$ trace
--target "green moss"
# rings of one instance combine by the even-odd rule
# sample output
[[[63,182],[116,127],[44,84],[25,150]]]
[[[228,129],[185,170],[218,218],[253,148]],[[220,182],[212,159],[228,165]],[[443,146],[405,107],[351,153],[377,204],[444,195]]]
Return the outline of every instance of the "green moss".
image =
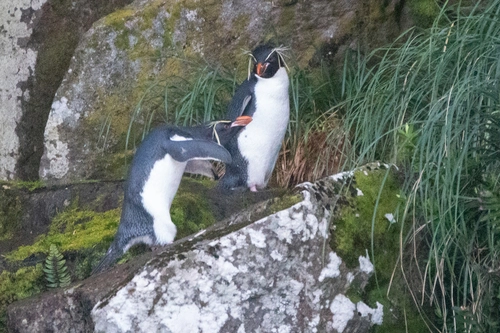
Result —
[[[22,205],[19,193],[4,185],[2,189],[0,189],[0,240],[8,239],[13,233],[18,224],[22,211]]]
[[[47,253],[51,244],[57,245],[62,252],[67,251],[75,251],[90,248],[102,242],[110,242],[115,234],[119,221],[120,209],[116,209],[101,213],[85,210],[80,210],[76,207],[72,207],[67,210],[57,215],[53,220],[48,233],[38,237],[34,244],[20,247],[16,250],[5,255],[7,259],[13,261],[18,260],[22,260],[33,254],[40,253]]]
[[[215,183],[209,180],[196,180],[188,177],[184,177],[180,187],[172,203],[170,212],[172,220],[176,226],[178,231],[176,240],[197,232],[210,226],[216,222],[210,206],[206,199],[206,190],[214,186]]]
[[[425,28],[431,26],[435,19],[440,13],[440,9],[438,5],[435,0],[414,0],[408,2],[408,6],[411,14],[415,20],[416,25]]]
[[[5,189],[25,189],[29,191],[33,191],[37,189],[45,187],[45,183],[41,180],[37,180],[35,181],[8,181],[10,182],[4,181],[0,181],[0,186],[2,186],[4,190]]]
[[[354,267],[358,265],[358,257],[366,254],[366,250],[371,251],[373,239],[374,248],[384,255],[393,253],[397,256],[399,243],[399,224],[390,222],[384,215],[389,214],[397,215],[400,190],[394,176],[390,173],[386,176],[387,170],[378,170],[370,172],[356,171],[355,176],[355,185],[363,194],[348,199],[349,204],[340,210],[339,216],[333,236],[333,245],[348,266]],[[384,259],[379,263],[384,266],[388,261]],[[375,257],[375,262],[379,261]]]
[[[134,10],[130,8],[126,8],[119,10],[115,11],[108,15],[104,18],[104,24],[108,26],[110,26],[117,30],[121,30],[125,29],[125,24],[127,21],[135,16],[135,10]]]
[[[280,197],[274,202],[272,204],[269,208],[270,212],[270,214],[273,214],[280,211],[288,208],[302,201],[303,201],[303,197],[299,194],[287,194]]]
[[[375,268],[375,273],[370,279],[368,284],[363,290],[355,280],[346,294],[354,302],[362,301],[372,307],[376,307],[377,301],[384,306],[384,317],[382,326],[373,326],[373,332],[400,332],[407,322],[406,332],[426,332],[426,325],[418,312],[408,291],[405,280],[396,266],[398,261],[400,241],[401,222],[397,220],[401,201],[400,186],[392,169],[366,171],[361,170],[355,172],[352,192],[360,195],[347,196],[347,205],[340,208],[332,236],[333,248],[345,262],[347,266],[354,267],[359,265],[358,257],[368,254]],[[392,224],[384,214],[393,214],[396,220]],[[372,254],[372,240],[374,252]]]
[[[43,265],[39,264],[33,267],[28,267],[22,268],[15,272],[3,271],[0,275],[0,331],[6,331],[6,310],[8,305],[15,301],[29,297],[40,292],[45,289],[45,285],[42,266]]]
[[[384,316],[382,325],[374,326],[372,330],[375,333],[398,333],[403,332],[414,333],[429,332],[428,328],[423,319],[416,308],[411,296],[400,277],[397,273],[392,284],[386,283],[376,286],[373,277],[371,283],[365,289],[366,293],[363,297],[363,301],[373,307],[375,307],[377,301],[384,306]]]
[[[114,43],[117,48],[123,50],[124,50],[128,49],[130,45],[129,42],[129,34],[127,30],[122,30],[117,36],[115,39]]]

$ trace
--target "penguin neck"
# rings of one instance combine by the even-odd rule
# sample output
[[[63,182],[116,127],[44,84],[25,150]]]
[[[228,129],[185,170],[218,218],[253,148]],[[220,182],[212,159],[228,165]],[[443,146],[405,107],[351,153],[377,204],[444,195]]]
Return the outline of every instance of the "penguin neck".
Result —
[[[282,93],[288,94],[289,78],[286,69],[283,67],[281,67],[272,78],[262,78],[256,75],[255,74],[256,82],[256,86],[262,87],[261,93],[268,91],[267,95],[271,95],[277,92]],[[254,89],[258,89],[257,87]]]

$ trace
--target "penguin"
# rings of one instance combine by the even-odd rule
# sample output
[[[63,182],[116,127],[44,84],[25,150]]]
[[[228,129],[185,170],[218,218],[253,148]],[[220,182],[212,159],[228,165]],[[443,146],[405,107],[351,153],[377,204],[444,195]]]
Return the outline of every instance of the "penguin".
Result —
[[[165,125],[158,127],[148,134],[137,150],[132,161],[126,185],[119,227],[112,243],[103,259],[93,270],[92,274],[99,273],[111,265],[132,246],[139,243],[144,243],[150,245],[165,245],[173,242],[177,231],[170,217],[170,207],[179,185],[188,161],[201,160],[216,160],[225,163],[231,163],[231,157],[229,153],[221,144],[225,144],[251,121],[251,117],[237,117],[234,121],[217,121],[210,124],[196,127],[177,127]]]
[[[226,165],[226,172],[219,182],[219,187],[227,189],[234,189],[240,187],[246,187],[255,192],[266,187],[275,165],[289,122],[289,80],[282,52],[285,48],[276,48],[270,45],[265,44],[257,47],[252,51],[253,69],[246,80],[238,87],[228,107],[227,119],[233,120],[242,115],[251,116],[253,122],[229,141],[226,147],[232,156],[232,162]]]

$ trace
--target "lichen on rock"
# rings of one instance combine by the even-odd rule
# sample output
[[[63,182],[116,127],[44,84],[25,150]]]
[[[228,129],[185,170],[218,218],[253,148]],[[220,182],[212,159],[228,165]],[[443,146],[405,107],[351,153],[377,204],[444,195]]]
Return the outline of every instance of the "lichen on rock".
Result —
[[[341,299],[353,278],[368,280],[369,274],[359,268],[348,270],[343,262],[329,247],[324,248],[328,238],[328,225],[331,214],[325,207],[335,200],[334,196],[317,199],[317,192],[305,190],[304,200],[276,213],[255,222],[239,230],[211,241],[201,242],[186,252],[172,256],[160,256],[146,266],[130,281],[94,307],[92,314],[96,332],[120,332],[160,330],[168,332],[181,332],[188,327],[190,331],[213,332],[252,332],[259,330],[270,332],[276,330],[314,332],[342,332],[349,322],[350,327],[370,327],[372,323],[380,322],[382,310],[381,304],[369,312],[367,305],[361,302],[357,305],[349,301],[341,310],[350,315],[342,317],[333,300],[334,295]],[[315,187],[328,192],[329,181]],[[356,308],[362,309],[364,316],[356,316]],[[331,309],[330,315],[325,315],[324,308]],[[322,252],[328,258],[324,266]]]

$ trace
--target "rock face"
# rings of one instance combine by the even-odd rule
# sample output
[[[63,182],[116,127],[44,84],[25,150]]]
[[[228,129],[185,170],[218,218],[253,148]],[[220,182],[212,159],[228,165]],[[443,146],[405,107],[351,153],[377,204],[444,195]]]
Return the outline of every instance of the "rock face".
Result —
[[[324,61],[331,63],[341,62],[343,51],[351,45],[362,45],[368,48],[393,40],[403,28],[399,24],[402,2],[374,0],[368,4],[364,1],[336,1],[320,0],[313,3],[293,1],[241,1],[201,2],[189,0],[160,2],[151,0],[140,0],[100,20],[85,34],[75,52],[68,70],[53,100],[44,136],[44,150],[39,169],[40,178],[50,182],[64,183],[91,178],[108,179],[123,176],[122,170],[115,166],[123,163],[125,137],[134,139],[134,133],[130,134],[129,124],[132,119],[141,124],[148,123],[149,116],[159,108],[158,104],[148,107],[144,101],[144,93],[157,82],[166,81],[173,77],[191,77],[186,68],[188,63],[201,61],[211,68],[226,67],[245,74],[248,60],[241,50],[254,48],[256,44],[268,39],[290,47],[294,57],[300,65],[317,65]],[[141,110],[144,119],[139,116],[137,110]],[[203,113],[197,121],[204,121]]]
[[[5,180],[18,179],[29,180],[38,178],[39,163],[43,152],[43,135],[48,115],[55,93],[63,78],[74,50],[83,32],[90,28],[91,24],[99,18],[132,1],[130,0],[93,1],[84,0],[70,1],[48,0],[11,0],[0,2],[0,119],[1,125],[0,130],[0,179]]]
[[[0,130],[0,179],[13,179],[15,175],[15,168],[19,154],[19,139],[16,133],[16,126],[22,115],[21,102],[24,92],[19,82],[27,82],[33,71],[36,60],[36,51],[26,47],[26,42],[31,34],[33,24],[30,13],[39,9],[45,1],[13,0],[15,1],[1,1],[0,6],[0,32],[0,54],[1,58],[0,65],[0,121],[1,125]]]
[[[16,332],[52,331],[61,332],[368,332],[371,326],[382,322],[383,308],[379,303],[373,309],[362,302],[354,303],[345,295],[351,284],[363,289],[374,268],[367,257],[359,257],[359,267],[349,270],[329,245],[329,225],[338,197],[339,180],[343,182],[351,177],[352,173],[345,173],[302,186],[304,200],[289,208],[250,223],[255,208],[251,208],[248,214],[241,214],[196,235],[177,242],[157,253],[145,264],[148,257],[140,257],[136,260],[94,277],[68,289],[42,295],[33,300],[25,300],[11,305],[8,311],[9,329]],[[222,230],[228,233],[218,237]]]

